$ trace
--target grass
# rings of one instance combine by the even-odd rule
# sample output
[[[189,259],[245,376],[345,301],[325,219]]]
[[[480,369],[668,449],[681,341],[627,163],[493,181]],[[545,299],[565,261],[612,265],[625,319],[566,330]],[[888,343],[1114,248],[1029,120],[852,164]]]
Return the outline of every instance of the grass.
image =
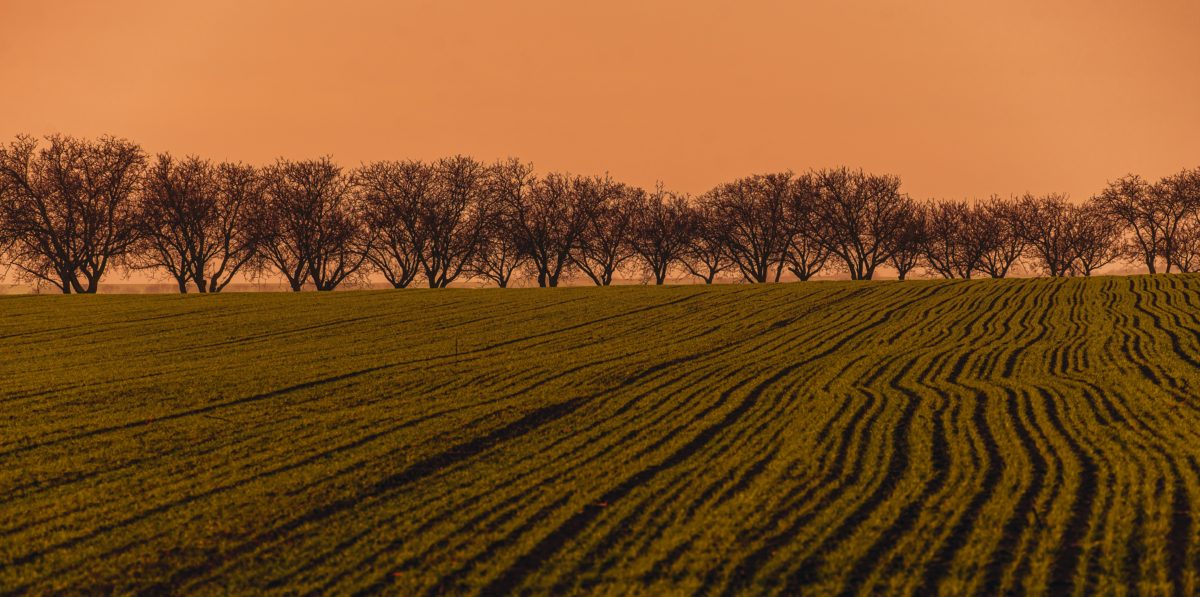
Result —
[[[0,592],[111,591],[467,592],[752,593],[1033,593],[1195,592],[1200,561],[1200,401],[1200,276],[1142,276],[1059,280],[836,282],[759,286],[408,291],[200,296],[0,296]]]

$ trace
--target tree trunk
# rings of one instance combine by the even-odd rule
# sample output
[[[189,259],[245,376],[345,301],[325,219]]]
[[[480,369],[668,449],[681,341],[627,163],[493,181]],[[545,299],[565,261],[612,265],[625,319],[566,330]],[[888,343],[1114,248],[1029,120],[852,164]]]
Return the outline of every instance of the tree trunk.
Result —
[[[192,276],[192,281],[196,285],[198,293],[205,293],[207,290],[208,284],[204,273],[200,268],[194,267],[195,272]]]

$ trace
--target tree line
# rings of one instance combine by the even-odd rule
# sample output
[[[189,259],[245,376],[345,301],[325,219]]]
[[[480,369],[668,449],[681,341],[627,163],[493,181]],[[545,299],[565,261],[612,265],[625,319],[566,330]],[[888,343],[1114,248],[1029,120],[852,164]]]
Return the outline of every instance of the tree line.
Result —
[[[606,286],[624,274],[662,285],[673,272],[710,284],[723,274],[755,283],[779,282],[786,273],[804,282],[822,271],[848,273],[855,281],[872,279],[880,267],[892,268],[902,280],[916,272],[945,278],[1006,277],[1017,264],[1049,276],[1087,275],[1122,258],[1143,264],[1150,273],[1200,270],[1200,167],[1150,182],[1134,174],[1120,178],[1081,204],[1060,193],[980,200],[914,200],[902,191],[900,177],[843,168],[752,175],[720,185],[695,198],[659,186],[646,190],[603,176],[536,173],[531,165],[512,158],[488,164],[463,155],[432,161],[380,161],[345,170],[328,158],[279,161],[264,167],[160,154],[150,157],[136,143],[110,136],[92,140],[53,134],[42,141],[23,135],[0,147],[0,256],[17,278],[68,293],[93,293],[111,270],[163,272],[177,283],[179,291],[219,292],[237,277],[281,276],[295,292],[308,285],[323,291],[378,275],[398,289],[418,282],[439,289],[461,279],[485,280],[504,288],[520,276],[548,288],[575,277]]]

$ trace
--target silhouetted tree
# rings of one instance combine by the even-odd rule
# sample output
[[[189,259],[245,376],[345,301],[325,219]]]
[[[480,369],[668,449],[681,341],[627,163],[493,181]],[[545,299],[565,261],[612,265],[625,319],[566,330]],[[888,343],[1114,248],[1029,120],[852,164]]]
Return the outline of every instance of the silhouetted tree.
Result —
[[[1131,238],[1123,247],[1128,256],[1140,260],[1152,275],[1157,272],[1156,261],[1162,250],[1164,228],[1163,205],[1155,196],[1150,185],[1136,174],[1130,174],[1107,184],[1106,188],[1095,197],[1098,208],[1123,223],[1130,233]]]
[[[970,279],[973,271],[977,269],[986,249],[980,231],[982,218],[979,212],[964,201],[935,201],[926,205],[923,210],[925,214],[925,262],[928,268],[945,278],[956,278]]]
[[[578,179],[577,193],[588,196],[585,202],[594,204],[592,214],[585,223],[571,256],[573,264],[597,286],[607,286],[611,284],[615,273],[636,254],[633,242],[635,215],[644,195],[642,190],[615,181],[606,176]]]
[[[646,194],[634,210],[633,232],[631,236],[633,249],[657,286],[664,283],[672,265],[681,262],[688,246],[692,229],[690,208],[686,197],[667,191],[660,182],[652,193]]]
[[[502,206],[493,213],[487,224],[481,243],[470,265],[470,276],[492,280],[501,288],[507,288],[516,270],[526,264],[528,258],[521,250],[512,231],[512,218],[506,207]]]
[[[138,235],[133,263],[140,269],[165,269],[176,282],[180,293],[186,293],[193,278],[193,257],[202,232],[200,223],[206,216],[208,199],[214,195],[214,184],[210,164],[192,156],[178,162],[168,154],[160,154],[155,162],[147,169],[141,189],[141,198],[136,223]]]
[[[726,228],[727,224],[719,217],[717,208],[714,204],[715,198],[710,193],[700,197],[689,210],[687,243],[681,261],[687,271],[707,284],[712,284],[717,275],[733,266],[725,249]]]
[[[101,278],[116,261],[124,257],[136,239],[136,202],[134,196],[146,158],[139,146],[126,140],[110,137],[89,141],[60,135],[46,137],[48,145],[40,150],[34,137],[22,136],[0,149],[0,220],[10,241],[8,257],[24,278],[50,284],[64,293],[95,293]]]
[[[1006,200],[993,195],[989,200],[978,207],[979,225],[976,232],[983,248],[978,266],[981,271],[993,278],[1004,278],[1026,249],[1026,243],[1019,231],[1020,209],[1016,200]]]
[[[871,280],[877,267],[887,262],[906,223],[905,214],[914,210],[913,202],[899,192],[900,177],[888,175],[872,175],[844,168],[812,172],[819,200],[815,202],[815,216],[821,225],[815,228],[819,239],[831,253],[843,261],[853,280]]]
[[[918,206],[902,216],[902,222],[896,233],[895,240],[888,262],[897,272],[898,280],[905,280],[914,269],[922,264],[927,240],[926,227],[926,209]]]
[[[1037,196],[1026,194],[1020,201],[1020,215],[1018,219],[1018,231],[1026,243],[1029,254],[1039,265],[1044,272],[1053,277],[1068,275],[1077,255],[1075,227],[1077,223],[1073,207],[1062,194],[1052,194]]]
[[[1191,273],[1200,271],[1200,218],[1190,218],[1182,223],[1177,233],[1175,248],[1172,254],[1175,265],[1181,273]]]
[[[305,282],[311,280],[318,291],[332,290],[360,270],[371,248],[369,233],[357,208],[351,182],[328,157],[317,160],[294,161],[280,160],[267,171],[266,200],[256,219],[256,231],[261,241],[261,254],[269,266],[283,275],[293,291],[299,291]]]
[[[1092,201],[1081,206],[1071,206],[1070,216],[1074,221],[1072,228],[1075,259],[1072,265],[1072,273],[1089,276],[1098,269],[1118,259],[1122,254],[1121,237],[1122,231],[1120,222]]]
[[[12,249],[14,242],[11,232],[6,225],[3,219],[4,215],[3,209],[0,209],[0,280],[4,279],[10,266],[11,260],[9,254]],[[3,193],[0,189],[0,203],[3,203]]]
[[[411,210],[408,226],[410,239],[420,239],[414,245],[430,288],[444,288],[460,276],[474,258],[483,240],[494,206],[489,168],[465,155],[440,160],[431,166],[434,180],[429,192],[414,195],[417,201]]]
[[[819,200],[819,192],[815,189],[812,175],[804,175],[794,179],[784,207],[784,216],[788,234],[783,260],[790,272],[800,281],[806,281],[821,271],[828,261],[829,252],[826,246],[819,241],[819,235],[815,228],[822,224],[814,212],[814,202]],[[780,277],[777,271],[776,282]]]
[[[261,184],[256,169],[247,165],[224,163],[216,166],[194,157],[177,161],[168,154],[161,154],[147,171],[143,182],[138,220],[139,237],[136,263],[140,266],[165,269],[175,280],[181,293],[187,292],[189,282],[195,285],[199,293],[220,292],[255,255],[258,240],[251,232],[250,219],[261,200]]]
[[[470,275],[494,281],[501,288],[507,288],[515,272],[527,264],[529,258],[518,239],[518,225],[512,198],[524,196],[535,182],[532,166],[512,159],[499,162],[492,167],[489,179],[490,194],[494,201],[494,207],[486,223],[481,243],[472,261]]]
[[[263,180],[257,168],[249,165],[225,162],[216,166],[214,173],[214,194],[201,227],[202,232],[192,257],[193,280],[200,292],[216,293],[222,291],[244,267],[256,257],[260,239],[253,232],[252,217],[263,201]]]
[[[853,279],[871,279],[879,265],[890,264],[903,280],[920,265],[946,278],[970,278],[977,272],[1004,278],[1023,257],[1051,276],[1088,275],[1122,257],[1137,259],[1151,272],[1200,269],[1200,169],[1182,171],[1151,184],[1132,174],[1115,180],[1085,204],[1075,206],[1057,194],[982,202],[946,201],[917,205],[900,191],[901,179],[842,168],[813,171],[797,178],[788,172],[748,176],[716,187],[693,202],[657,186],[651,194],[605,177],[535,176],[531,166],[512,159],[489,166],[462,155],[433,162],[378,162],[346,175],[330,160],[280,161],[266,169],[161,154],[149,168],[138,145],[108,136],[92,142],[55,134],[44,147],[27,135],[0,147],[0,276],[15,270],[19,278],[52,285],[64,293],[95,292],[102,276],[114,266],[166,271],[182,291],[219,292],[242,270],[279,272],[294,291],[311,281],[318,290],[330,290],[370,268],[401,289],[422,273],[431,287],[442,288],[464,275],[508,286],[518,268],[526,268],[541,286],[553,286],[578,271],[598,285],[609,285],[631,261],[660,285],[677,265],[708,284],[733,267],[749,282],[779,281],[786,269],[803,282],[827,268],[845,268]]]
[[[530,184],[508,184],[500,198],[510,211],[514,236],[523,253],[529,257],[529,261],[540,287],[556,287],[564,273],[571,264],[571,254],[578,244],[580,236],[596,211],[597,194],[588,191],[588,182],[565,174],[552,173],[539,179],[529,178]],[[507,178],[523,175],[523,169],[511,164],[502,170]]]
[[[794,191],[791,172],[749,176],[717,187],[709,192],[716,217],[721,221],[721,229],[724,233],[723,243],[726,254],[748,282],[763,283],[770,280],[772,267],[780,267],[792,235],[788,225],[785,209]]]
[[[1200,167],[1195,170],[1184,170],[1174,175],[1165,177],[1151,187],[1150,194],[1161,219],[1161,234],[1160,253],[1166,263],[1165,270],[1169,274],[1172,267],[1180,261],[1175,257],[1185,223],[1197,217],[1200,212]]]
[[[428,241],[422,237],[414,237],[413,232],[422,232],[416,225],[417,217],[414,211],[426,201],[426,197],[434,192],[435,172],[420,161],[378,162],[364,165],[353,174],[361,199],[364,222],[373,240],[366,255],[371,268],[379,273],[395,288],[406,288],[420,271],[422,254]]]

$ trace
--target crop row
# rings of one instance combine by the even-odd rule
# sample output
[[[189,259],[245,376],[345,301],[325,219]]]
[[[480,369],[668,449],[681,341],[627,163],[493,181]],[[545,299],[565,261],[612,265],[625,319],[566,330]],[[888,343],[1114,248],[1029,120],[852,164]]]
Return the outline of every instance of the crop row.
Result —
[[[0,298],[4,422],[0,432],[0,586],[7,590],[112,589],[358,591],[411,593],[661,591],[818,593],[1195,592],[1200,559],[1196,504],[1200,491],[1200,405],[1195,402],[1200,334],[1200,286],[1187,276],[807,285],[588,289],[186,297]]]

